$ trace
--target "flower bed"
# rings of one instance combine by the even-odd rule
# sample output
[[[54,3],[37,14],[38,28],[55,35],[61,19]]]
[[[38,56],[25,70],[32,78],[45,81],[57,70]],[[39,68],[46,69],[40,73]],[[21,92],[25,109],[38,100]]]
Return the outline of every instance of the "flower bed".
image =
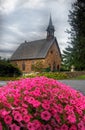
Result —
[[[21,80],[8,83],[8,85],[3,87],[4,88],[0,88],[0,130],[85,130],[85,96],[82,95],[82,94],[75,90],[55,80],[46,78],[44,77],[37,77],[35,78],[21,79]]]
[[[64,79],[68,79],[69,78],[66,73],[62,72],[43,72],[39,73],[33,73],[24,75],[23,78],[33,78],[38,76],[39,77],[44,76],[48,78],[52,78],[57,80],[60,79],[58,80]]]

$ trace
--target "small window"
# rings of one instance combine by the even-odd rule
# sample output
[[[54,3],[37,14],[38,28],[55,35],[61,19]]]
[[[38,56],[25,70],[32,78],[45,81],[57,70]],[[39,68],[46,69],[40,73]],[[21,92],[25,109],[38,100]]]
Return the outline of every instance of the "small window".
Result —
[[[22,65],[22,69],[24,72],[25,68],[25,63],[23,61]]]
[[[53,53],[52,49],[50,53],[53,54]]]
[[[59,70],[60,66],[58,64],[57,66],[57,70]]]

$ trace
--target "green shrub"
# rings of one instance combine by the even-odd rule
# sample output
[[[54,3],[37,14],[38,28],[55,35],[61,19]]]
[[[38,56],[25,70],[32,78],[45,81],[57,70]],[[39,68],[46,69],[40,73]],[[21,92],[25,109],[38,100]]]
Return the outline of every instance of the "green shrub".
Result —
[[[21,75],[21,71],[16,67],[14,66],[10,63],[6,61],[0,61],[0,76],[8,77],[19,76]]]

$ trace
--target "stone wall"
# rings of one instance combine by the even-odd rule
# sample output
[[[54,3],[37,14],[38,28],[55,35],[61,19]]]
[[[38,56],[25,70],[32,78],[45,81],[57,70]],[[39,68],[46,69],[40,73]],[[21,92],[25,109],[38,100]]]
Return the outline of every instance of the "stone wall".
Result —
[[[85,75],[85,71],[75,71],[73,72],[65,72],[69,78],[75,77],[83,75]]]
[[[60,55],[58,49],[56,45],[56,43],[54,43],[50,48],[46,57],[45,61],[45,65],[48,64],[46,65],[50,66],[52,72],[54,68],[56,70],[59,69],[60,69],[61,64],[61,60]]]

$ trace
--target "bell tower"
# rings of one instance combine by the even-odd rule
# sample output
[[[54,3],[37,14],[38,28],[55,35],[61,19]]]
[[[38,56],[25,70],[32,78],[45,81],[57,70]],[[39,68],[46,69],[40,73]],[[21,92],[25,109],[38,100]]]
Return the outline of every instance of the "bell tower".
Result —
[[[54,31],[55,31],[54,27],[52,23],[52,19],[50,14],[49,24],[46,31],[47,31],[47,39],[55,37],[54,36]]]

